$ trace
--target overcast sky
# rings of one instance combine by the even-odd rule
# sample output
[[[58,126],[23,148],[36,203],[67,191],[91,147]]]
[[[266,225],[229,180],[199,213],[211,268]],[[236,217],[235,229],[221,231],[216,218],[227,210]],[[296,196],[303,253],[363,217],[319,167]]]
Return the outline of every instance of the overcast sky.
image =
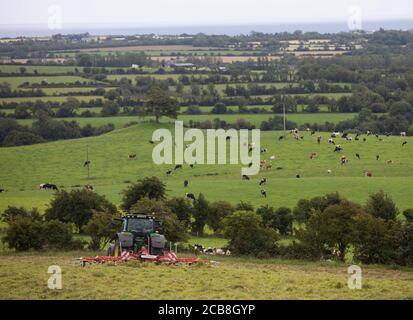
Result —
[[[25,25],[31,24],[40,25],[47,25],[50,15],[49,10],[50,6],[57,5],[61,8],[62,23],[67,25],[82,24],[106,24],[123,26],[130,25],[139,27],[156,26],[211,25],[260,24],[266,24],[347,21],[350,14],[348,9],[357,4],[361,9],[363,21],[376,20],[413,19],[413,9],[412,0],[269,0],[0,0],[0,24]]]

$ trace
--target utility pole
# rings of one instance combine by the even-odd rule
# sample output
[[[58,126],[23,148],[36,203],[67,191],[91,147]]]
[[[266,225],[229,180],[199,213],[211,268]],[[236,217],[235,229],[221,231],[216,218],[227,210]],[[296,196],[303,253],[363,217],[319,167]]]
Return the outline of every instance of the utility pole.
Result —
[[[86,154],[86,158],[87,170],[87,176],[89,180],[90,177],[90,169],[89,154],[89,148],[87,144]]]
[[[283,124],[284,134],[284,138],[286,138],[286,116],[285,103],[283,103]]]

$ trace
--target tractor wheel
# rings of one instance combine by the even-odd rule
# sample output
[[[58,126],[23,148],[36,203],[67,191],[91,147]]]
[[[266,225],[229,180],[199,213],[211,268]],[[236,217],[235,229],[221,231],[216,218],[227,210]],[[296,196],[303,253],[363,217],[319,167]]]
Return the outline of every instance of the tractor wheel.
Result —
[[[113,250],[113,256],[117,257],[121,255],[121,248],[119,239],[118,238],[115,242]]]

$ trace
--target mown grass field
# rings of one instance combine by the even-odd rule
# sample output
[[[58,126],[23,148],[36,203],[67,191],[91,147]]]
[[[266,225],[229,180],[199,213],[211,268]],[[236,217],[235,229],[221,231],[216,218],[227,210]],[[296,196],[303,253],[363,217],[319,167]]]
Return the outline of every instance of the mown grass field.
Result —
[[[413,187],[413,166],[411,159],[413,148],[413,138],[384,137],[382,141],[370,136],[366,142],[339,140],[345,150],[340,154],[333,152],[333,147],[326,142],[330,134],[323,133],[323,143],[318,145],[315,137],[305,132],[303,141],[296,141],[290,137],[284,141],[278,141],[279,132],[261,132],[261,146],[269,149],[268,153],[260,157],[267,160],[273,154],[275,158],[272,171],[263,171],[249,181],[241,181],[241,165],[198,165],[192,170],[186,165],[168,178],[165,173],[172,165],[154,165],[152,159],[152,145],[148,143],[154,130],[161,127],[173,128],[167,124],[157,125],[146,123],[118,130],[101,136],[76,140],[60,141],[35,145],[0,149],[0,186],[8,190],[0,195],[0,210],[10,205],[45,208],[52,196],[51,192],[38,190],[38,184],[46,182],[56,183],[60,188],[68,190],[91,183],[97,192],[105,195],[116,204],[120,203],[122,190],[131,182],[144,177],[154,175],[159,177],[167,184],[168,196],[184,196],[185,192],[202,193],[210,200],[226,200],[235,204],[241,200],[251,202],[256,206],[265,205],[293,207],[299,199],[322,195],[326,193],[338,191],[344,196],[359,203],[364,203],[370,193],[383,190],[393,197],[400,209],[405,209],[413,206],[411,191]],[[268,183],[265,187],[269,197],[261,198],[258,184],[260,177],[268,177]],[[92,162],[90,180],[83,166],[87,146],[89,146],[89,156]],[[351,159],[348,165],[341,165],[339,160],[342,154]],[[318,152],[318,159],[309,160],[309,156],[311,152]],[[190,181],[190,187],[185,189],[182,182],[186,179]],[[128,154],[137,154],[137,160],[128,160]],[[371,178],[364,177],[365,169],[373,173]],[[408,140],[408,144],[402,148],[402,140]],[[387,164],[386,160],[394,160],[394,165]],[[357,160],[355,153],[361,154],[361,160]],[[375,154],[380,154],[380,160],[376,161]],[[332,170],[332,174],[327,173],[328,169]],[[295,178],[298,173],[302,178]]]
[[[73,259],[82,256],[93,256],[97,252],[68,252],[66,253],[47,253],[16,255],[2,255],[0,259],[0,299],[172,299],[176,300],[195,299],[363,299],[413,299],[413,279],[411,271],[372,266],[363,266],[362,290],[352,290],[347,287],[348,276],[347,269],[348,265],[324,262],[307,262],[227,257],[213,257],[219,263],[214,265],[174,266],[155,265],[150,263],[131,262],[115,265],[110,263],[102,265],[88,265],[82,268]],[[47,282],[50,275],[47,271],[50,265],[59,265],[62,271],[62,290],[48,290]]]

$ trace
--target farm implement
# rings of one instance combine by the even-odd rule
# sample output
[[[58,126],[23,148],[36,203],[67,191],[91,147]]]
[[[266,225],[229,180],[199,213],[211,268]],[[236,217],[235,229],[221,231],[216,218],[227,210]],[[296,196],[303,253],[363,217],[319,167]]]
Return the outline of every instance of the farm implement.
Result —
[[[159,264],[185,264],[189,265],[197,263],[209,263],[209,261],[196,258],[197,257],[184,257],[180,258],[172,251],[168,251],[164,250],[165,244],[165,237],[162,233],[162,225],[160,221],[151,216],[141,215],[127,215],[122,218],[122,231],[115,234],[114,240],[108,248],[107,255],[103,256],[87,257],[83,257],[77,259],[83,267],[88,263],[100,263],[111,262],[118,263],[132,261],[153,262]]]

